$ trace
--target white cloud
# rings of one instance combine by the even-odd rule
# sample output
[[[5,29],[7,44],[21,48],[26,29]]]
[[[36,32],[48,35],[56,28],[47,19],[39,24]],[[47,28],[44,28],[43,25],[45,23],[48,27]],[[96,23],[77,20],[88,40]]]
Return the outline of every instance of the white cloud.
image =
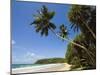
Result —
[[[30,51],[26,52],[25,54],[22,54],[22,56],[17,56],[19,55],[13,56],[11,57],[13,57],[12,62],[15,64],[32,64],[38,60],[42,58],[44,58],[46,57],[42,56],[36,54],[32,52],[28,52]]]
[[[13,52],[13,54],[12,54],[12,62],[13,64],[32,64],[38,60],[43,58],[47,58],[44,56],[34,53],[33,51],[35,50],[27,49],[28,48],[20,47],[20,46],[16,46],[16,45],[14,46],[15,49],[17,49],[17,51],[19,53]],[[12,40],[12,44],[16,44],[16,42],[14,40]],[[22,50],[20,54],[20,50]],[[23,53],[22,51],[24,51]],[[19,51],[18,50],[19,50]]]
[[[12,40],[12,45],[16,44],[15,40]]]
[[[35,53],[29,52],[28,53],[27,51],[26,56],[30,57],[34,57],[35,55]]]

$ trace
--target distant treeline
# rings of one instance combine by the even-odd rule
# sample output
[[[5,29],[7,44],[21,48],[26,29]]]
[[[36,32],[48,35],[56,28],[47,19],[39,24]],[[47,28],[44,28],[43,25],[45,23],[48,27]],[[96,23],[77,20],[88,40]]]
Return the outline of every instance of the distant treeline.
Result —
[[[62,63],[66,62],[64,58],[50,58],[46,59],[41,59],[35,62],[37,63],[34,64],[44,64],[57,63]]]

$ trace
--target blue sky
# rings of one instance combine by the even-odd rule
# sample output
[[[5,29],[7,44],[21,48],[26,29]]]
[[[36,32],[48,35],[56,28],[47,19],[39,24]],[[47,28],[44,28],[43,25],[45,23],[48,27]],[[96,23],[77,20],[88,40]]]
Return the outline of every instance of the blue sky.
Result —
[[[12,14],[11,12],[12,20],[12,63],[18,64],[27,63],[32,63],[39,59],[44,58],[48,58],[59,57],[63,58],[64,57],[67,50],[67,46],[68,42],[64,42],[57,37],[51,32],[50,32],[48,37],[43,37],[45,36],[41,37],[42,36],[38,33],[36,33],[34,27],[29,24],[34,20],[33,15],[33,14],[37,14],[37,12],[36,11],[40,9],[42,5],[46,5],[50,11],[55,11],[56,14],[55,15],[53,19],[52,20],[53,23],[58,27],[59,27],[59,25],[63,24],[67,25],[70,31],[70,35],[69,36],[70,38],[74,38],[77,33],[73,32],[70,28],[69,26],[70,22],[68,21],[67,14],[69,10],[70,6],[71,5],[55,4],[40,3],[28,2],[20,2],[12,0]]]

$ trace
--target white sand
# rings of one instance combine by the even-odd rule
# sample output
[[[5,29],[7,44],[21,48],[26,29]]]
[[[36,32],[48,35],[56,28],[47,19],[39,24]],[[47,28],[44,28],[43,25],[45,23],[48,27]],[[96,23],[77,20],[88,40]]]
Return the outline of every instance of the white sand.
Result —
[[[12,69],[12,74],[26,73],[33,73],[40,72],[44,72],[57,71],[65,71],[70,70],[71,65],[70,65],[66,63],[59,63],[57,64],[50,64],[38,66],[27,67],[21,68]]]

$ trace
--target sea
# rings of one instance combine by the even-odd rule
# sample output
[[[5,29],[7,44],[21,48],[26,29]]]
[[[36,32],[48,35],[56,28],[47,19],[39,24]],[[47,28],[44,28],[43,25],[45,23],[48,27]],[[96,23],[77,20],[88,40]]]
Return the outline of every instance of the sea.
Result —
[[[42,64],[13,64],[11,65],[12,69],[18,68],[29,67],[34,66],[38,66]]]

